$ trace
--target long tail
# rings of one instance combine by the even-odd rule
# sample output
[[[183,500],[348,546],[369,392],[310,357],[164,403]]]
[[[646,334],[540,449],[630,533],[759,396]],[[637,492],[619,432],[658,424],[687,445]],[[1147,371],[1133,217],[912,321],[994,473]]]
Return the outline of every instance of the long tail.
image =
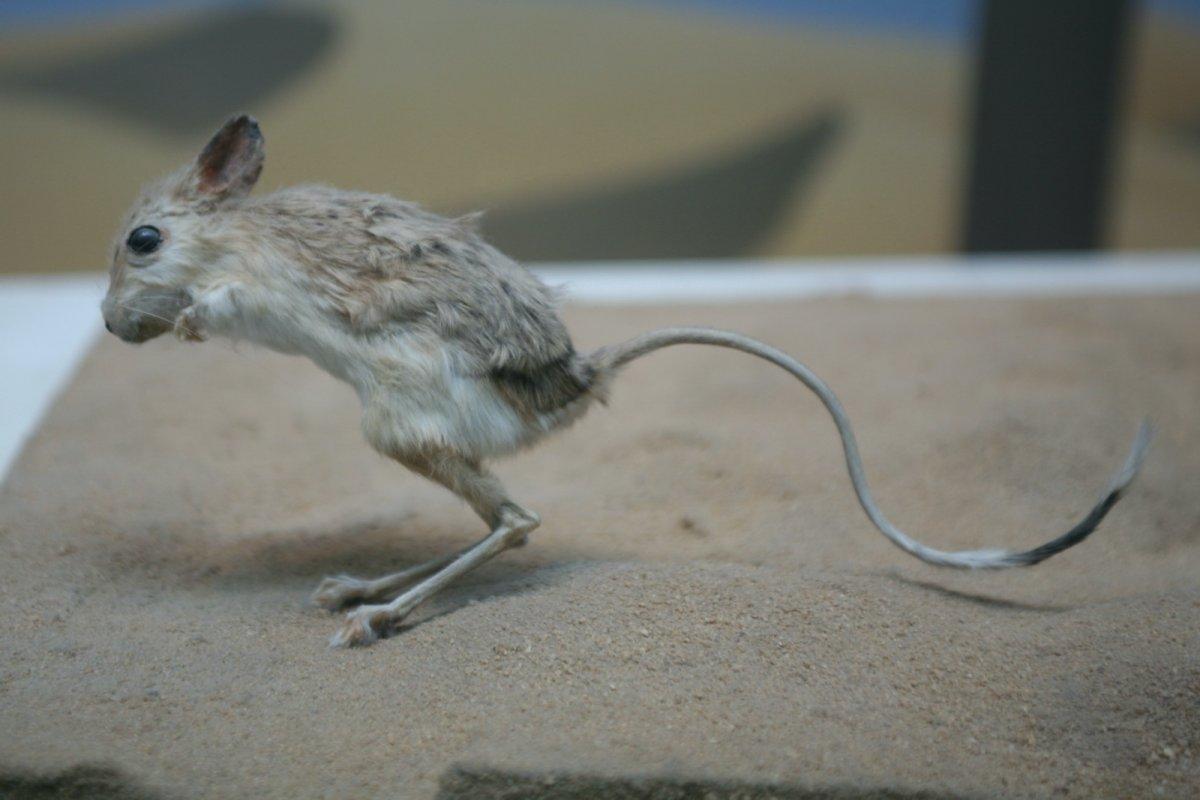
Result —
[[[676,327],[652,331],[625,342],[598,350],[589,359],[600,375],[610,375],[624,365],[646,354],[668,346],[683,344],[701,344],[730,348],[751,354],[777,365],[797,378],[818,396],[833,418],[841,437],[848,471],[860,504],[874,525],[895,545],[925,562],[938,566],[973,569],[998,569],[1036,564],[1081,542],[1093,532],[1126,490],[1139,470],[1153,436],[1153,428],[1147,420],[1139,428],[1128,456],[1099,501],[1079,523],[1062,535],[1038,547],[1022,552],[995,549],[947,552],[928,547],[916,541],[892,524],[877,506],[869,489],[851,424],[839,401],[830,388],[807,367],[779,350],[740,334],[701,327]]]

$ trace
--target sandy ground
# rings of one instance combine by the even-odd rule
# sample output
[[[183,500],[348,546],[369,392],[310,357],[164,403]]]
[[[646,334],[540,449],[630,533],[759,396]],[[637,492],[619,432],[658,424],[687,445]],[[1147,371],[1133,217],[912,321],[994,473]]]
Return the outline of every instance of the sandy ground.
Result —
[[[1162,428],[1142,479],[1091,541],[1033,570],[1000,574],[948,574],[916,563],[875,534],[853,501],[831,425],[818,403],[785,375],[739,354],[695,348],[660,354],[629,369],[610,404],[542,448],[498,466],[515,495],[546,518],[529,547],[503,556],[418,613],[409,629],[366,650],[326,650],[336,619],[304,604],[309,590],[326,572],[376,573],[449,551],[481,535],[477,521],[451,497],[372,454],[360,440],[354,395],[305,362],[248,349],[155,342],[137,349],[103,340],[18,462],[0,497],[0,795],[23,798],[73,789],[104,797],[685,797],[813,797],[812,788],[841,787],[841,796],[1112,797],[1192,797],[1200,778],[1200,425],[1200,298],[1046,301],[828,301],[719,308],[568,311],[580,347],[591,347],[664,323],[705,322],[742,330],[776,343],[808,362],[840,392],[857,428],[880,503],[897,522],[938,547],[1032,546],[1070,524],[1098,494],[1143,413]]]

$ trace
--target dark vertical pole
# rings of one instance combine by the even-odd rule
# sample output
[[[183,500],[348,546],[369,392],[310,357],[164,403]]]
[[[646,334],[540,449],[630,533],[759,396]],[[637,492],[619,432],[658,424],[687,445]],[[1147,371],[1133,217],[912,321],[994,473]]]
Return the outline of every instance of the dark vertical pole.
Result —
[[[1112,149],[1126,37],[1131,15],[1131,0],[986,0],[973,111],[964,247],[969,252],[1036,250],[1088,250],[1102,246]]]

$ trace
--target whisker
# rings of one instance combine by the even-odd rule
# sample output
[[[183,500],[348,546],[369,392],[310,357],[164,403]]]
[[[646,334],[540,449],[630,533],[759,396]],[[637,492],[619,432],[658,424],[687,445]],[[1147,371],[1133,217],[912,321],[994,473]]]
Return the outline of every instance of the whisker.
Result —
[[[175,321],[164,316],[139,308],[125,304],[119,303],[118,305],[126,310],[173,324]]]
[[[138,293],[137,298],[147,300],[168,299],[173,299],[177,297],[176,293],[165,292],[160,294]]]
[[[122,303],[117,303],[121,308],[165,322],[173,326],[179,323],[176,321],[167,317]],[[184,325],[180,326],[190,334],[197,335],[197,332]]]

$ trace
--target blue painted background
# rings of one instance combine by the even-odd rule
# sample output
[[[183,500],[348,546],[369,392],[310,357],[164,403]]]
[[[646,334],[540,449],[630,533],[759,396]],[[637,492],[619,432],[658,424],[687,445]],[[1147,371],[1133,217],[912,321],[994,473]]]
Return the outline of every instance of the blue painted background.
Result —
[[[882,30],[954,40],[965,38],[972,33],[980,0],[592,0],[611,4],[623,2],[632,5],[668,5],[736,16],[746,16],[798,23],[873,30]],[[117,12],[134,13],[141,9],[172,7],[191,7],[222,4],[219,0],[1,0],[0,5],[0,24],[50,23],[78,18],[100,18]],[[1200,0],[1147,0],[1146,5],[1184,13],[1200,21]],[[255,0],[243,0],[242,4],[249,4]]]

